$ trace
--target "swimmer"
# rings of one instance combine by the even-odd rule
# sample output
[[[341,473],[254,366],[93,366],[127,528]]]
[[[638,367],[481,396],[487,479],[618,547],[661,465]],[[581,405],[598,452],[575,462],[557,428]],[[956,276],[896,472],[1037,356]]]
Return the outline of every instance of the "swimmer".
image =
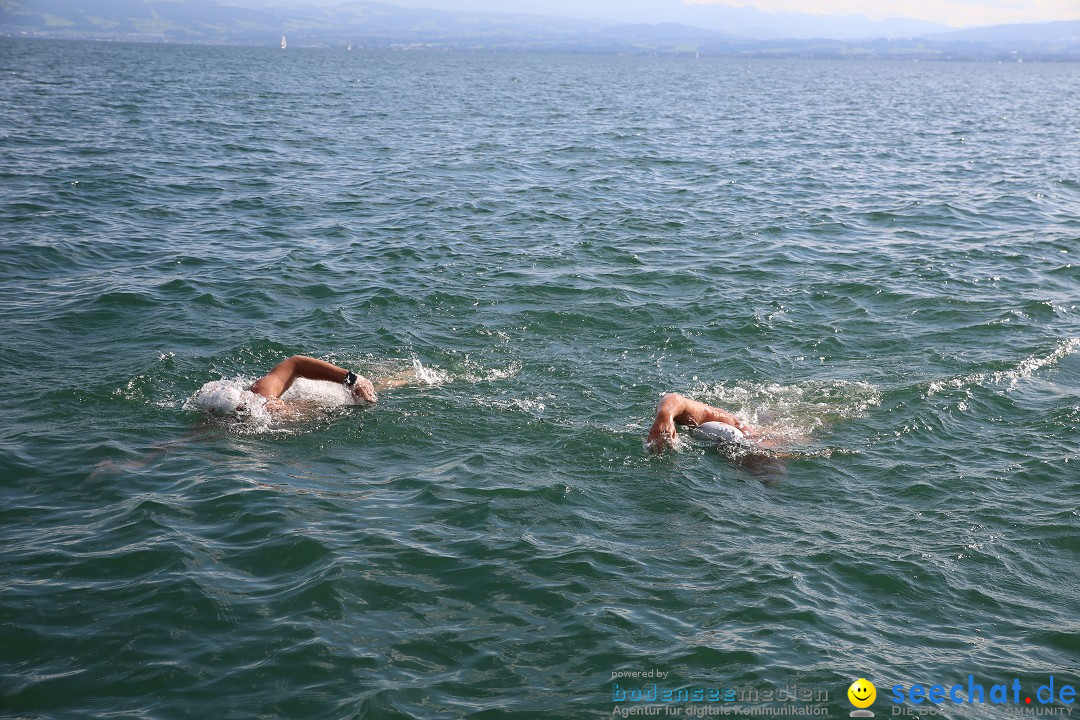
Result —
[[[742,443],[760,436],[759,430],[725,410],[691,399],[676,393],[667,393],[661,399],[657,408],[655,420],[648,434],[647,446],[655,453],[660,453],[673,446],[677,437],[676,424],[694,429],[714,423],[725,425],[732,429],[727,429],[714,425],[704,428],[707,434],[713,435],[719,440]]]
[[[338,383],[344,385],[350,392],[354,399],[370,403],[376,403],[378,399],[372,382],[365,377],[322,360],[302,355],[294,355],[276,365],[269,373],[253,383],[247,390],[270,400],[277,400],[289,389],[297,378]],[[394,383],[384,383],[384,388]]]
[[[779,439],[771,431],[746,423],[728,411],[690,399],[676,393],[670,393],[663,396],[658,405],[655,421],[648,434],[647,445],[652,452],[659,453],[674,446],[677,436],[676,425],[685,426],[693,437],[714,443],[719,452],[762,479],[768,485],[786,476],[785,459],[808,457],[805,453],[774,449]]]
[[[378,399],[376,391],[410,384],[415,378],[414,372],[405,372],[372,381],[362,375],[319,359],[301,355],[294,355],[279,363],[266,375],[256,381],[247,390],[265,400],[265,409],[274,413],[294,414],[303,409],[303,404],[286,404],[281,397],[292,385],[297,378],[341,384],[349,391],[354,401],[375,404]]]
[[[301,420],[323,408],[323,404],[301,393],[300,397],[293,397],[288,392],[298,378],[337,385],[347,392],[343,394],[356,404],[378,402],[377,391],[412,384],[417,378],[415,371],[393,373],[374,382],[359,374],[325,361],[302,355],[295,355],[280,362],[268,373],[253,383],[243,384],[225,379],[207,382],[185,404],[185,409],[197,409],[219,416],[231,417],[252,415],[266,419],[265,413],[271,413],[279,418]],[[339,398],[332,405],[342,404]]]
[[[368,378],[325,361],[302,355],[294,355],[277,364],[271,371],[248,386],[226,380],[208,382],[183,405],[185,410],[198,409],[213,415],[228,417],[233,419],[254,412],[258,414],[265,410],[276,418],[288,421],[308,419],[319,406],[309,401],[281,399],[298,378],[335,383],[345,387],[355,402],[376,403],[378,399],[376,391],[410,384],[415,377],[415,372],[401,372],[372,382]],[[95,474],[108,471],[137,470],[159,457],[202,437],[207,436],[205,427],[180,440],[158,446],[138,460],[118,464],[110,460],[104,461],[97,466]],[[262,418],[268,421],[271,416],[262,413]]]

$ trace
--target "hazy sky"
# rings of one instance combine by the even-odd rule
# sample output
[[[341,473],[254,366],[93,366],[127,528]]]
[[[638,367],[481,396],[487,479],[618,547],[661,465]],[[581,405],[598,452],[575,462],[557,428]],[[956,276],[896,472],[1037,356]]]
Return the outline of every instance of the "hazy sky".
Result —
[[[636,22],[684,21],[686,6],[715,4],[739,7],[751,7],[770,13],[784,11],[825,15],[862,15],[875,20],[903,17],[929,21],[959,27],[972,27],[998,24],[1080,19],[1080,0],[383,0],[392,4],[450,10],[521,12],[574,17],[599,17]],[[346,0],[305,0],[325,4],[337,4]]]
[[[914,18],[958,26],[965,26],[1080,19],[1080,0],[683,0],[690,4],[721,4],[733,6],[751,6],[767,12],[787,11],[817,14],[858,14],[874,19],[898,17]],[[637,0],[644,3],[651,0]]]

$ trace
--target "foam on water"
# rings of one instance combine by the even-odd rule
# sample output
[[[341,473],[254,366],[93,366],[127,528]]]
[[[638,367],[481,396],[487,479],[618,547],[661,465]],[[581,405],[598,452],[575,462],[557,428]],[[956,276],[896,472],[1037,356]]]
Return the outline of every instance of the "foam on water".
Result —
[[[514,377],[522,371],[522,364],[514,362],[503,368],[491,368],[485,367],[479,362],[468,357],[464,361],[464,369],[459,375],[462,380],[471,383],[477,383],[503,380]]]
[[[543,417],[547,407],[546,403],[555,399],[555,395],[547,395],[534,398],[525,398],[505,397],[487,398],[483,397],[477,398],[476,404],[481,407],[489,407],[505,411],[516,411],[525,413],[537,418]]]

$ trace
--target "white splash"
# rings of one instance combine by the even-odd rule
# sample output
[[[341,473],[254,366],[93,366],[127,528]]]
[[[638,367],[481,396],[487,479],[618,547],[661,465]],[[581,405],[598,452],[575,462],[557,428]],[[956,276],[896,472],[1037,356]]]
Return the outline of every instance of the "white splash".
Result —
[[[208,381],[183,403],[183,409],[187,411],[200,411],[214,416],[240,419],[254,428],[268,428],[272,420],[272,415],[266,407],[267,399],[248,390],[252,380],[241,378]]]
[[[822,427],[865,415],[869,409],[880,404],[882,396],[879,388],[867,382],[835,380],[831,381],[811,381],[789,385],[773,383],[754,383],[729,386],[723,383],[713,385],[701,384],[699,388],[691,390],[691,397],[726,409],[762,429],[768,438],[780,441],[805,442],[814,431]]]
[[[419,381],[429,386],[438,386],[450,382],[452,379],[451,375],[446,371],[432,367],[425,367],[419,359],[413,358],[412,362],[415,378]]]

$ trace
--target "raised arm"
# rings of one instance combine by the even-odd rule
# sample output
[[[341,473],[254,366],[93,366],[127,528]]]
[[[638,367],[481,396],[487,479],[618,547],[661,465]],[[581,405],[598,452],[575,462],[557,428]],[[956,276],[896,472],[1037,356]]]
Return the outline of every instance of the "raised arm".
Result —
[[[707,422],[717,421],[730,424],[749,436],[754,432],[754,428],[725,410],[696,401],[676,393],[668,393],[663,396],[658,405],[655,420],[649,432],[647,444],[653,452],[661,452],[672,445],[677,436],[676,425],[695,427]]]
[[[250,391],[268,398],[277,398],[287,391],[297,377],[339,383],[344,383],[351,372],[328,362],[307,356],[295,355],[279,363],[266,375],[251,385]],[[373,403],[378,400],[371,382],[367,378],[357,375],[355,384],[350,388],[354,397]]]

